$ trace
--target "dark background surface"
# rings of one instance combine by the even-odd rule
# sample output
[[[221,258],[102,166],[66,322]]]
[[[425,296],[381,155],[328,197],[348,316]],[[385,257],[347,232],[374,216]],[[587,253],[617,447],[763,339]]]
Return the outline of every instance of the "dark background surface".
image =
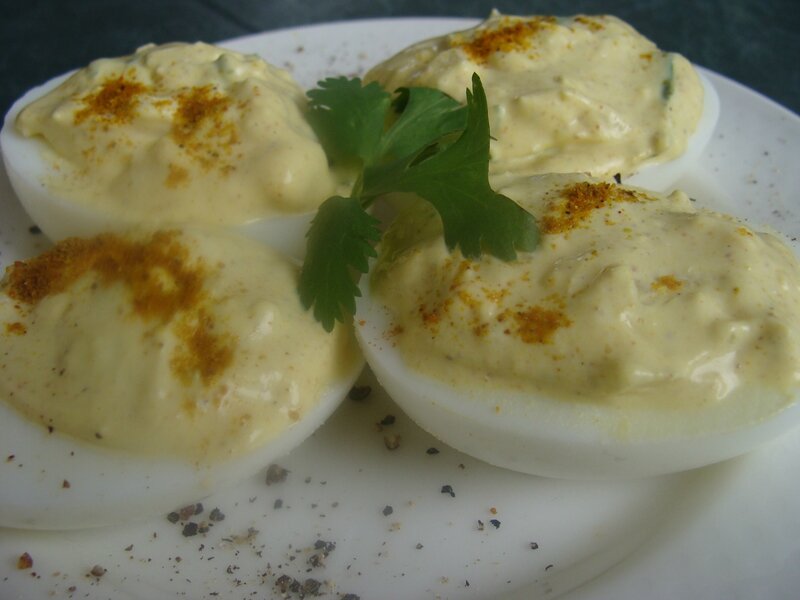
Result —
[[[215,42],[251,33],[321,22],[392,16],[486,16],[493,6],[509,14],[540,14],[611,13],[623,18],[664,49],[681,52],[693,62],[730,77],[762,93],[795,112],[800,114],[800,0],[606,0],[540,1],[486,0],[215,0],[0,0],[0,44],[0,109],[4,115],[13,100],[29,88],[63,72],[84,65],[95,58],[128,54],[146,42],[197,41]]]

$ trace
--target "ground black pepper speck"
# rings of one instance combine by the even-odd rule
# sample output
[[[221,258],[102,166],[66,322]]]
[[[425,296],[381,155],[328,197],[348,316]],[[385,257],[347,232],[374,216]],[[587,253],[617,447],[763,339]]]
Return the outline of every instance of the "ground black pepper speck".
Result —
[[[278,483],[285,481],[288,475],[289,471],[286,469],[276,464],[270,464],[267,470],[265,481],[266,485],[270,485]]]
[[[100,565],[94,565],[90,571],[89,573],[92,577],[99,578],[106,574],[106,569]]]
[[[440,490],[442,494],[448,494],[452,497],[455,498],[455,493],[453,488],[451,485],[447,484],[448,485],[443,485]]]
[[[317,550],[322,550],[326,553],[332,552],[336,548],[336,544],[337,543],[323,540],[320,539],[315,542],[314,547]]]
[[[372,390],[370,386],[353,386],[348,394],[349,399],[356,401],[363,401],[370,395]]]

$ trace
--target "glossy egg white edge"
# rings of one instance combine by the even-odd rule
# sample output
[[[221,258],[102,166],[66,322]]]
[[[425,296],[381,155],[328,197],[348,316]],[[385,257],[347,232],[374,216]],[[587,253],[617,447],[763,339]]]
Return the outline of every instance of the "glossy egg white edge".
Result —
[[[793,398],[772,391],[741,389],[710,410],[696,409],[693,414],[622,410],[606,405],[572,402],[495,388],[490,391],[465,387],[457,390],[408,368],[388,333],[392,326],[390,311],[370,294],[367,278],[361,284],[362,297],[357,300],[356,333],[367,361],[380,383],[403,410],[423,429],[450,446],[493,465],[531,474],[556,478],[594,480],[621,480],[681,472],[719,462],[742,454],[798,425],[800,421],[800,402]],[[766,404],[781,405],[781,409],[762,416],[757,408]],[[760,394],[751,411],[745,407],[753,394]]]
[[[124,230],[138,224],[107,211],[79,203],[54,192],[44,183],[59,176],[53,161],[46,158],[52,153],[42,138],[27,138],[17,131],[15,123],[18,114],[26,106],[61,84],[72,73],[66,73],[30,90],[17,100],[5,116],[0,136],[0,148],[10,183],[22,206],[33,221],[51,241],[56,242],[69,237],[87,237],[103,232]],[[267,244],[287,256],[300,260],[305,256],[305,236],[316,210],[301,213],[273,215],[230,226],[247,236]]]
[[[703,110],[694,133],[689,138],[686,150],[679,156],[667,162],[648,164],[639,169],[636,173],[624,179],[623,183],[659,192],[671,191],[671,187],[688,171],[697,163],[705,150],[713,135],[720,115],[720,103],[718,94],[710,80],[699,67],[695,66],[696,71],[702,84],[704,92]]]
[[[18,529],[62,530],[101,526],[143,520],[198,501],[216,491],[244,480],[287,454],[310,436],[334,411],[345,397],[363,368],[363,361],[358,360],[344,377],[330,385],[310,412],[289,428],[251,453],[226,460],[199,466],[171,457],[145,457],[93,446],[57,432],[49,433],[46,428],[27,419],[5,403],[0,401],[0,423],[4,425],[0,445],[0,526]]]

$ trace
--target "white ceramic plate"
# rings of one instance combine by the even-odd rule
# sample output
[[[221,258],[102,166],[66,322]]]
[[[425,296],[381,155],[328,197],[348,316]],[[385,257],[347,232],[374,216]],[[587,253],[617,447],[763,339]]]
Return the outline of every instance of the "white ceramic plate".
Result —
[[[173,524],[164,516],[140,524],[66,533],[38,533],[0,529],[0,598],[212,599],[281,597],[279,583],[296,580],[330,599],[354,594],[362,598],[551,598],[564,593],[570,599],[671,598],[796,598],[800,577],[800,432],[791,433],[749,456],[714,467],[680,475],[627,483],[603,484],[547,480],[494,468],[447,448],[413,425],[365,373],[361,381],[373,389],[366,400],[348,400],[323,428],[279,464],[290,471],[283,481],[266,485],[264,473],[238,487],[203,500],[204,513]],[[720,94],[722,110],[718,131],[699,165],[680,183],[698,202],[770,225],[791,235],[800,233],[798,158],[800,154],[800,118],[725,78],[706,72]],[[322,25],[243,38],[225,44],[235,49],[262,54],[269,61],[290,69],[304,87],[327,75],[355,75],[412,41],[470,25],[470,21],[450,19],[402,19]],[[0,178],[0,262],[3,266],[45,248],[45,239],[29,231],[30,222],[15,199],[3,174]],[[206,533],[184,536],[186,522],[211,525]],[[33,559],[32,569],[17,570],[17,558],[26,551]],[[214,507],[226,516],[223,520],[209,520]],[[305,592],[287,589],[285,597],[300,598]],[[106,570],[100,578],[90,574],[96,564]],[[389,451],[393,436],[400,446]]]

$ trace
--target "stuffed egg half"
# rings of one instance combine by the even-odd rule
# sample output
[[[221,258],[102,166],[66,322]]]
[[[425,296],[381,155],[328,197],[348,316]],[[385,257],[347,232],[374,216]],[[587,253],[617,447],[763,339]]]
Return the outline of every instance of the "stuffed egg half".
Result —
[[[608,178],[618,173],[635,185],[666,191],[699,158],[712,135],[719,115],[719,101],[713,86],[681,55],[665,52],[626,23],[613,16],[509,16],[495,12],[476,27],[416,43],[368,71],[366,81],[377,81],[390,91],[403,86],[427,86],[437,88],[463,102],[473,73],[478,73],[486,90],[492,136],[490,171],[495,179],[524,174],[583,172]]]
[[[40,256],[8,266],[0,293],[0,526],[23,528],[68,529],[142,519],[188,504],[255,473],[302,442],[335,410],[364,364],[349,326],[327,334],[300,305],[296,290],[297,266],[264,245],[232,232],[194,228],[103,234],[92,238],[67,238]]]
[[[90,235],[140,224],[192,224],[232,226],[295,257],[303,254],[303,237],[315,208],[341,185],[338,177],[329,168],[326,155],[305,118],[306,97],[288,73],[253,55],[245,55],[203,43],[146,45],[130,56],[100,59],[68,76],[60,77],[32,90],[15,103],[6,116],[0,140],[10,181],[27,212],[51,240]]]
[[[732,217],[699,209],[680,191],[667,196],[579,175],[545,175],[522,179],[500,190],[536,216],[542,233],[538,248],[507,263],[486,255],[473,261],[445,248],[439,217],[424,202],[402,214],[387,231],[370,280],[363,283],[355,327],[368,363],[392,397],[426,430],[457,449],[496,465],[539,475],[570,478],[609,479],[654,475],[701,467],[742,453],[795,425],[800,417],[797,396],[800,379],[800,262],[777,236],[759,231]]]

